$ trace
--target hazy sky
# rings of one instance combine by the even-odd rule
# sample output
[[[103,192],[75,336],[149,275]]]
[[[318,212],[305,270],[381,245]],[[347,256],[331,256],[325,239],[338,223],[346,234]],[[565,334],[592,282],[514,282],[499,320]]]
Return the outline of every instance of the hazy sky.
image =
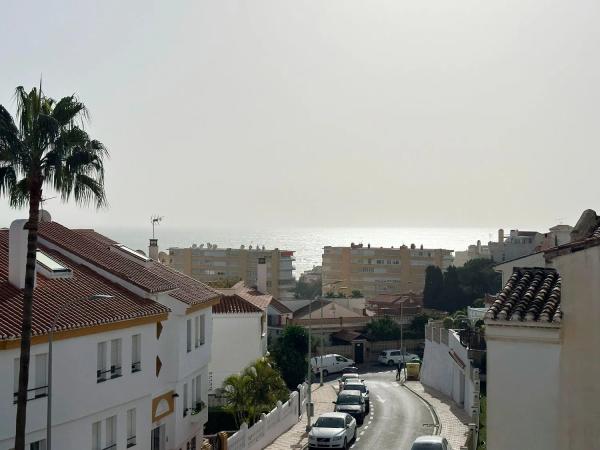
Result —
[[[600,1],[480,0],[357,0],[69,1],[31,2],[2,0],[0,7],[0,102],[14,112],[14,88],[21,83],[30,89],[43,73],[45,93],[57,97],[76,92],[91,110],[90,134],[106,143],[112,155],[105,170],[110,209],[98,212],[51,200],[46,204],[56,220],[74,226],[146,225],[151,214],[164,214],[169,226],[230,225],[444,226],[547,227],[562,219],[572,225],[585,208],[600,208],[598,173],[600,165],[600,60]],[[0,200],[0,227],[24,213],[8,209],[5,199]]]

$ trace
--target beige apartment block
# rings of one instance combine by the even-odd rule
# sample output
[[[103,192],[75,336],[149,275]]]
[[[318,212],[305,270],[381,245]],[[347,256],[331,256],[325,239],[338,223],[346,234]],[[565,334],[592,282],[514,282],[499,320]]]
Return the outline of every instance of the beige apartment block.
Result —
[[[256,248],[218,248],[214,245],[209,245],[194,246],[186,248],[170,248],[166,264],[196,279],[206,283],[222,280],[236,282],[241,280],[248,286],[257,286],[258,279],[257,275],[258,261],[263,261],[266,265],[266,290],[276,298],[284,298],[293,296],[292,291],[295,285],[293,273],[294,252],[288,250]]]
[[[366,298],[371,298],[379,294],[392,293],[422,292],[424,288],[426,268],[431,265],[440,267],[444,271],[453,263],[452,250],[417,248],[414,244],[409,247],[404,245],[397,248],[391,248],[375,247],[352,244],[348,247],[336,247],[326,246],[323,253],[322,284],[324,293],[332,292],[350,295],[353,290],[359,290]]]

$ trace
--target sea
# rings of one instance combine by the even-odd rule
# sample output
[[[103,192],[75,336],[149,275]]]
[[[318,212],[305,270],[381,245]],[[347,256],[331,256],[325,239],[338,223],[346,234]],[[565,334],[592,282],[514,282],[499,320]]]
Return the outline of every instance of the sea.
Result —
[[[421,244],[426,248],[457,250],[465,250],[471,244],[475,244],[479,239],[483,244],[496,239],[497,230],[485,228],[351,228],[338,227],[318,228],[236,228],[230,227],[181,229],[157,226],[155,232],[161,252],[171,247],[188,247],[194,244],[215,244],[220,248],[231,248],[264,246],[269,249],[276,248],[295,251],[295,278],[305,271],[321,263],[324,246],[349,246],[352,242],[357,243],[369,244],[373,247],[397,247],[403,244],[409,246],[414,243],[418,248]],[[152,230],[148,228],[97,228],[98,231],[134,249],[140,249],[147,253],[148,240],[152,235]]]

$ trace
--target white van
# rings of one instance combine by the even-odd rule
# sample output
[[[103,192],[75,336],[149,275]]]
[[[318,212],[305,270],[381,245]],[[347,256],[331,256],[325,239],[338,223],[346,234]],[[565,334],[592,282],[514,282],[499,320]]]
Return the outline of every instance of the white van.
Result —
[[[341,372],[347,367],[354,366],[355,362],[352,360],[338,354],[326,354],[328,355],[318,356],[311,358],[311,369],[317,376],[320,372],[321,364],[322,359],[323,376],[333,373]]]

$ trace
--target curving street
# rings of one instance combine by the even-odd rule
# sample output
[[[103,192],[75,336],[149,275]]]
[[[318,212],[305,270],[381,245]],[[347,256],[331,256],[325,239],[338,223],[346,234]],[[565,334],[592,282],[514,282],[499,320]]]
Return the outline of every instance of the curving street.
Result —
[[[395,371],[382,366],[372,366],[360,372],[361,378],[365,380],[370,392],[371,409],[362,426],[357,427],[357,440],[351,445],[352,449],[360,450],[393,449],[406,450],[410,449],[412,443],[418,436],[430,434],[434,431],[433,424],[434,420],[428,407],[420,398],[395,380]],[[337,377],[331,376],[334,380],[327,383],[337,383]]]

